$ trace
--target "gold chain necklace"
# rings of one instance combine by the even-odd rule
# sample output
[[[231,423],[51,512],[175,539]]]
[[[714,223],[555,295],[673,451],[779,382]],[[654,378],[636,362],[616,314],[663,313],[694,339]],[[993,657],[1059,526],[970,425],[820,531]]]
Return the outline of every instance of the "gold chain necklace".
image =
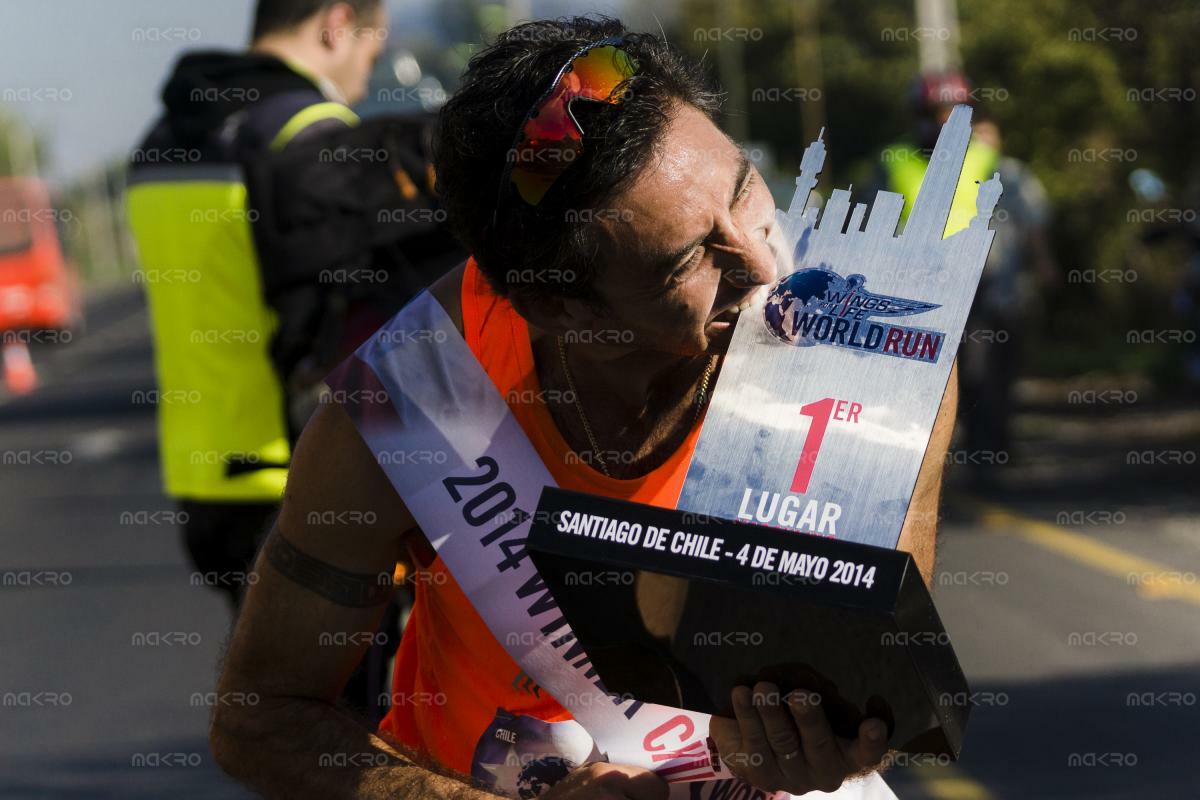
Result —
[[[556,340],[561,366],[579,418],[600,471],[607,477],[612,477],[604,461],[603,455],[581,402],[580,395],[576,388],[567,360],[564,340],[562,336],[557,336]],[[719,359],[719,355],[712,355],[702,377],[701,382],[694,399],[694,411],[692,426],[697,422],[706,404],[712,375]]]

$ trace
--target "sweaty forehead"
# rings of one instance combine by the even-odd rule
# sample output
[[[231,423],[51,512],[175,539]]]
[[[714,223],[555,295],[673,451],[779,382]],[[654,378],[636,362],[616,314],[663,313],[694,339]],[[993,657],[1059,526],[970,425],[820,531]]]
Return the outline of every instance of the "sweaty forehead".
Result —
[[[644,272],[646,264],[708,231],[717,212],[728,207],[730,190],[739,166],[739,149],[704,113],[690,106],[681,106],[673,115],[662,137],[655,157],[632,184],[614,202],[614,210],[603,219],[610,252],[619,257],[607,261],[616,269]]]

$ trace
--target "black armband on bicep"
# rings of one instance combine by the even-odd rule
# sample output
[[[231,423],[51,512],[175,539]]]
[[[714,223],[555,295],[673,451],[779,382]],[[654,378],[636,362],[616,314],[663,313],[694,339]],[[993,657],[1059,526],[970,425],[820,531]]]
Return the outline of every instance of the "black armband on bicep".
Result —
[[[393,590],[391,575],[386,573],[372,574],[355,573],[341,569],[302,552],[286,540],[277,530],[269,539],[266,546],[267,561],[280,573],[294,582],[338,605],[356,608],[364,608],[382,604],[388,600]]]

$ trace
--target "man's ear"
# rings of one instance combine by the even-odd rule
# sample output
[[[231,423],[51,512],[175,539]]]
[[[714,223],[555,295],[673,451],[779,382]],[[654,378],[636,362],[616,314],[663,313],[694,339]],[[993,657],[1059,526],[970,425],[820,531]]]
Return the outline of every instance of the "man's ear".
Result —
[[[357,26],[355,9],[347,3],[339,2],[330,6],[323,11],[320,22],[320,43],[327,50],[334,50],[339,40],[352,34]]]

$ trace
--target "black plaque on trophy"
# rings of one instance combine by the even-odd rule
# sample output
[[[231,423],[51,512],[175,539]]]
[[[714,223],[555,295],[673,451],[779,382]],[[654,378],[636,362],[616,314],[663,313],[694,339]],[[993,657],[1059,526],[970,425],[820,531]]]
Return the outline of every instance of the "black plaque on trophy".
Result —
[[[876,716],[888,722],[891,746],[902,751],[958,757],[969,710],[967,684],[926,587],[909,553],[548,488],[538,507],[528,544],[531,557],[609,692],[659,704],[732,717],[729,694],[732,687],[769,679],[785,692],[795,689],[819,692],[835,732],[852,738],[864,716]],[[669,636],[649,632],[637,590],[652,574],[686,581],[686,610]]]

